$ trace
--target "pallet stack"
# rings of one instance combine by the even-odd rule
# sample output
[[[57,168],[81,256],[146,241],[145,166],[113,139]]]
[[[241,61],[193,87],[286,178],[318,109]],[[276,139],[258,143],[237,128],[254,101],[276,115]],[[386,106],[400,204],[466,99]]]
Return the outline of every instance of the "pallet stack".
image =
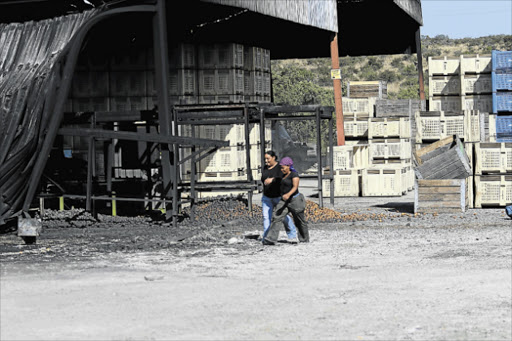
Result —
[[[478,110],[482,112],[490,112],[492,109],[492,103],[491,56],[466,56],[462,55],[458,58],[439,57],[439,58],[429,57],[428,62],[429,84],[429,106],[431,111],[451,111],[458,112],[470,110]]]
[[[475,175],[474,179],[475,185],[475,207],[498,206],[503,207],[512,203],[512,51],[492,51],[492,90],[493,104],[492,113],[482,115],[481,121],[482,143],[475,144]]]

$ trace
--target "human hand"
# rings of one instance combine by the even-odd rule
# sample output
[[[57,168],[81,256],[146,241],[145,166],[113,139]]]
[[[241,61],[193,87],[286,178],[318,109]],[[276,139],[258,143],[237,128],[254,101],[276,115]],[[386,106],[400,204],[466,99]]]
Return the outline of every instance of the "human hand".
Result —
[[[273,178],[268,178],[266,179],[265,179],[264,183],[265,185],[269,185],[273,180]]]
[[[286,201],[290,198],[290,195],[288,194],[284,194],[282,197],[283,200]]]

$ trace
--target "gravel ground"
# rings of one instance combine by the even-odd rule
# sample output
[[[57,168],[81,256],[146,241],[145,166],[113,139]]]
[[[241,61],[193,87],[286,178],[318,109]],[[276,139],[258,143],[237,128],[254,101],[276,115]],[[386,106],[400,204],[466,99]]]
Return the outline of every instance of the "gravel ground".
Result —
[[[501,209],[470,210],[462,214],[416,215],[412,213],[412,194],[397,198],[338,198],[334,206],[322,210],[314,204],[315,198],[309,198],[309,218],[312,243],[294,245],[286,244],[285,238],[276,246],[264,246],[255,238],[261,227],[259,207],[255,205],[253,215],[249,214],[243,203],[233,200],[202,207],[200,216],[194,221],[186,220],[176,229],[148,218],[103,217],[99,222],[83,212],[50,212],[45,219],[45,230],[35,245],[25,245],[13,232],[0,235],[1,279],[0,340],[55,340],[230,339],[459,340],[512,340],[512,222]]]

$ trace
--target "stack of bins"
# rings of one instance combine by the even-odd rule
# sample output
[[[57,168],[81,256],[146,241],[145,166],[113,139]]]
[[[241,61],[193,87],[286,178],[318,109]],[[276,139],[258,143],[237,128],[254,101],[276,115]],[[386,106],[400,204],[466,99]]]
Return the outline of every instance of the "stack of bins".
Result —
[[[367,144],[357,145],[335,146],[333,156],[333,169],[334,197],[343,197],[360,196],[361,188],[360,184],[361,180],[361,172],[369,166],[369,148]],[[324,179],[322,185],[322,191],[325,196],[330,196],[330,180]],[[330,170],[325,170],[323,175],[329,175],[331,174]]]
[[[400,196],[413,188],[413,179],[414,175],[411,162],[412,153],[411,144],[411,124],[409,118],[403,117],[388,117],[384,118],[368,118],[368,137],[369,147],[370,167],[362,171],[362,196]]]
[[[244,63],[244,46],[240,44],[228,43],[223,44],[204,44],[199,46],[199,61],[198,65],[199,93],[199,104],[240,103],[244,101],[244,73],[243,69]]]
[[[414,150],[418,150],[436,141],[441,140],[447,137],[456,135],[463,142],[463,146],[468,157],[471,169],[474,169],[473,155],[474,143],[480,142],[480,113],[476,110],[461,111],[450,112],[440,111],[417,112],[415,120],[416,126],[416,133]],[[468,185],[473,187],[473,176],[468,177]],[[473,208],[473,196],[469,196],[469,207]]]
[[[470,110],[478,110],[482,112],[490,112],[492,109],[491,56],[466,56],[462,55],[457,58],[450,58],[446,57],[437,58],[429,57],[428,61],[429,79],[429,102],[430,110],[435,111],[449,111],[458,112]]]
[[[269,103],[271,100],[271,72],[270,51],[259,47],[248,46],[244,46],[244,64],[243,68],[244,74],[244,98],[245,102],[250,102]]]
[[[512,203],[512,51],[492,51],[492,81],[493,113],[485,116],[482,121],[486,129],[482,135],[482,143],[475,144],[475,207],[496,206],[503,207]]]
[[[234,125],[207,125],[194,127],[194,137],[199,138],[221,140],[230,142],[229,146],[221,148],[200,161],[196,163],[197,181],[220,181],[243,180],[247,179],[245,127],[242,123]],[[259,124],[250,124],[249,130],[250,167],[253,178],[258,179],[261,175],[261,153],[260,130]],[[265,128],[265,141],[267,148],[271,149],[271,122],[267,122]],[[191,168],[191,162],[187,161],[182,168],[182,178],[187,181],[190,180]],[[184,124],[181,128],[181,136],[192,137],[192,127]],[[191,148],[183,148],[181,157],[184,158],[191,154]]]

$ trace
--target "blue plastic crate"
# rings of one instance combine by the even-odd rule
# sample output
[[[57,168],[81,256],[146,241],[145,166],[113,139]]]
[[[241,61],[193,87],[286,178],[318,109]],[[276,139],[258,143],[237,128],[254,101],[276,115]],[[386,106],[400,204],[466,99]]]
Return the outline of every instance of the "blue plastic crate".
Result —
[[[492,53],[492,70],[493,72],[498,71],[512,71],[512,51],[499,51],[493,50]]]
[[[501,90],[512,90],[512,73],[502,73],[492,72],[492,90],[493,92]]]
[[[496,141],[499,142],[512,142],[512,116],[506,115],[508,116],[497,116],[496,119]]]
[[[504,112],[512,112],[512,91],[505,91],[501,92],[493,92],[492,98],[493,100],[493,113]]]

